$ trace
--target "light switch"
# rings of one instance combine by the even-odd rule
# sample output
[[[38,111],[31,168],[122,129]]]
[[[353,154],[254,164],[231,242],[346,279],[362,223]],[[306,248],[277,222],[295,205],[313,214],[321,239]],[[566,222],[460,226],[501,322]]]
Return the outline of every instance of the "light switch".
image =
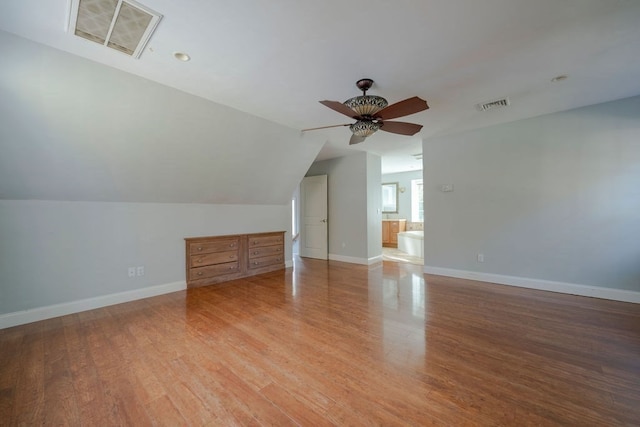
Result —
[[[441,186],[441,191],[444,192],[452,192],[453,190],[453,184],[444,184],[442,185]]]

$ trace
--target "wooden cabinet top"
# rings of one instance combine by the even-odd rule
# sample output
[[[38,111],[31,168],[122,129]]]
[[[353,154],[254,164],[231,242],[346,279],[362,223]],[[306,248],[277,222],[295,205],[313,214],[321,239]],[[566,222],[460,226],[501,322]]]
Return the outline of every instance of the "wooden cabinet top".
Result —
[[[206,240],[230,238],[230,239],[237,238],[243,235],[247,235],[259,237],[260,236],[278,235],[282,235],[286,231],[275,231],[271,232],[251,233],[224,235],[206,236],[192,237],[188,237],[183,240],[190,242],[194,242]]]

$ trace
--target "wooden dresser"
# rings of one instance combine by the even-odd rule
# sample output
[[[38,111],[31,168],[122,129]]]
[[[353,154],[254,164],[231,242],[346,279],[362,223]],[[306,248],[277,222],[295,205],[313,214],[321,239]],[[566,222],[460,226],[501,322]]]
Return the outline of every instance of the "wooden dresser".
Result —
[[[398,245],[397,234],[406,230],[406,219],[397,219],[393,220],[382,220],[382,243],[383,247],[390,247],[397,248]]]
[[[186,273],[187,287],[195,287],[208,285],[277,270],[285,269],[284,254],[284,232],[271,232],[267,233],[186,238]]]

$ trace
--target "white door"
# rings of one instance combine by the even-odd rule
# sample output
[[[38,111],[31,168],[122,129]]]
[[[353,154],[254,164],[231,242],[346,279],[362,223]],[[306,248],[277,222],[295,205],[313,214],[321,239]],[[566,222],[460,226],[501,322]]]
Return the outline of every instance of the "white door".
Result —
[[[328,259],[327,193],[327,175],[319,175],[321,176],[306,177],[302,180],[300,196],[300,206],[302,222],[302,226],[300,232],[300,256],[305,257],[321,259]]]

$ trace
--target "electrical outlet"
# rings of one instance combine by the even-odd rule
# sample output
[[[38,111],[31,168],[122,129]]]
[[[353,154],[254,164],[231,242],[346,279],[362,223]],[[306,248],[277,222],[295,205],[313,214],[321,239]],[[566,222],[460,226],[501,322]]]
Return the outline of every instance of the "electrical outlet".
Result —
[[[129,267],[128,270],[128,277],[131,278],[136,276],[136,271],[135,267]]]
[[[139,276],[144,276],[145,272],[144,271],[144,266],[138,266],[136,269],[136,275]]]
[[[484,254],[480,253],[478,253],[477,256],[477,262],[482,263],[484,262]]]

